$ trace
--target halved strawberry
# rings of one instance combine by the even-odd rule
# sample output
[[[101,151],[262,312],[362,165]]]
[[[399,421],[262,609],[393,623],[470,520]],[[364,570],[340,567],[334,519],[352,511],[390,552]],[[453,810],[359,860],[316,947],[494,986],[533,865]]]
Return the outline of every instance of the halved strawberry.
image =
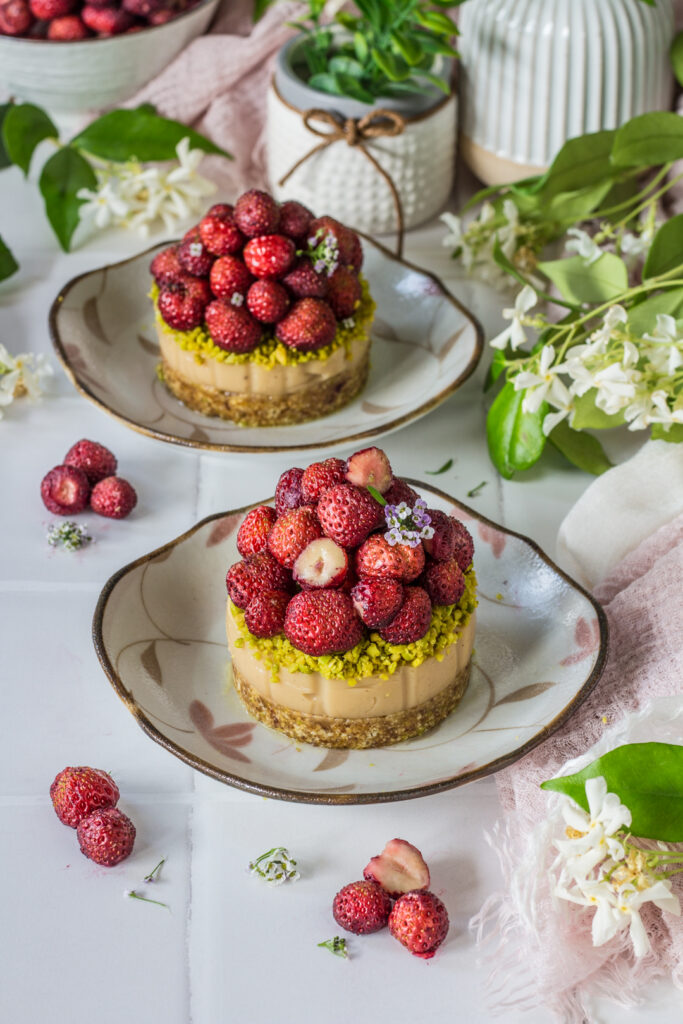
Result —
[[[379,884],[386,892],[395,897],[410,891],[427,889],[430,883],[430,872],[421,852],[413,845],[402,839],[395,838],[389,841],[380,855],[372,857],[363,873],[365,879]]]
[[[393,477],[391,468],[387,455],[380,449],[374,446],[358,451],[347,460],[346,467],[346,480],[358,487],[366,487],[370,485],[384,495],[391,485]]]
[[[293,571],[294,580],[304,589],[327,588],[333,588],[341,585],[346,577],[348,570],[348,557],[346,551],[327,536],[314,540],[305,547],[294,562]]]

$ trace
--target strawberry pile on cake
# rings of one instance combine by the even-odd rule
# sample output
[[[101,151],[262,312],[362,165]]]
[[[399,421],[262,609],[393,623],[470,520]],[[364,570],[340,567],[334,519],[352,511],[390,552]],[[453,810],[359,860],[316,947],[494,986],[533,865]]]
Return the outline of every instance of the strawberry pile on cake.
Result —
[[[330,747],[371,747],[394,743],[426,731],[450,714],[467,688],[474,639],[476,596],[472,538],[462,522],[428,505],[407,482],[393,475],[386,453],[375,447],[356,452],[346,461],[334,457],[283,473],[276,487],[275,506],[261,505],[248,512],[238,531],[237,546],[242,558],[227,570],[227,631],[236,689],[252,716],[298,740]]]
[[[375,308],[364,277],[360,274],[364,254],[357,234],[329,216],[315,217],[304,205],[291,201],[279,204],[267,192],[251,190],[241,195],[234,205],[217,203],[178,243],[159,252],[149,266],[154,280],[152,292],[162,359],[160,374],[169,391],[194,410],[251,426],[291,424],[317,418],[346,405],[364,386],[369,368],[369,330]]]

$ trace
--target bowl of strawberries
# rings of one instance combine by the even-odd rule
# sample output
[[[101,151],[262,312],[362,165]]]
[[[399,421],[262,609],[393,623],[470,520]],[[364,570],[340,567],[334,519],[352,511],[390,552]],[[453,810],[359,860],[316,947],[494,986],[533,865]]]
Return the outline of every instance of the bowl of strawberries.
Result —
[[[24,101],[35,103],[57,113],[79,113],[118,105],[126,100],[158,73],[193,39],[207,29],[220,0],[0,0],[0,89]]]

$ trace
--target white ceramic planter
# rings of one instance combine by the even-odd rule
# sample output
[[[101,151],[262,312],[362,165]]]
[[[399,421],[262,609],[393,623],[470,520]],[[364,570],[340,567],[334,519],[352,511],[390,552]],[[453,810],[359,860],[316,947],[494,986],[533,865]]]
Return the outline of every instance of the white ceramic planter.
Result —
[[[670,106],[673,82],[667,53],[674,31],[673,0],[658,0],[655,8],[637,0],[470,0],[460,11],[461,86],[463,95],[461,153],[476,175],[489,185],[513,180],[545,170],[564,141],[579,134],[617,127],[637,114]]]
[[[75,113],[97,110],[121,104],[164,68],[188,43],[208,27],[220,0],[206,0],[166,24],[108,38],[95,38],[72,42],[61,42],[0,36],[0,90],[18,100],[35,103],[54,113]]]
[[[360,145],[349,144],[346,138],[340,138],[305,160],[288,178],[284,185],[278,184],[295,164],[324,139],[306,126],[302,116],[308,110],[317,109],[335,113],[341,125],[350,119],[357,122],[377,108],[389,109],[401,116],[403,127],[399,134],[382,136],[364,141],[365,148],[391,177],[400,196],[405,228],[409,228],[431,217],[443,207],[451,191],[455,158],[457,101],[454,93],[447,97],[436,88],[429,97],[417,97],[417,105],[383,99],[374,106],[310,89],[291,70],[290,54],[299,40],[295,39],[281,51],[268,95],[267,112],[267,170],[271,188],[278,199],[298,199],[317,213],[326,213],[368,234],[394,231],[397,225],[395,204],[389,184],[362,152]],[[315,118],[308,122],[323,133],[333,130],[333,126]]]

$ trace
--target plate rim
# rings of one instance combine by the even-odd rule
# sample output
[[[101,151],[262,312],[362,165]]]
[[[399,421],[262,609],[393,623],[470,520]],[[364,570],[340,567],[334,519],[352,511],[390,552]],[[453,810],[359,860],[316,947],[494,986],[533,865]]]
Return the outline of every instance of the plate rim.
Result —
[[[500,525],[437,487],[406,477],[407,482],[452,503],[469,514],[471,518],[526,544],[558,575],[593,606],[599,626],[599,648],[593,668],[579,689],[558,715],[520,746],[480,767],[459,775],[407,789],[366,793],[320,793],[289,789],[247,780],[227,770],[221,770],[199,756],[188,752],[158,730],[128,693],[107,654],[102,632],[103,620],[109,598],[120,580],[135,569],[177,546],[212,521],[245,513],[256,505],[271,502],[271,498],[234,509],[211,514],[165,544],[123,566],[107,580],[98,598],[92,621],[92,638],[99,662],[116,693],[133,716],[142,730],[161,746],[191,767],[216,780],[253,794],[298,803],[334,805],[391,803],[437,794],[492,775],[521,759],[565,724],[594,689],[603,673],[610,649],[608,620],[604,609],[590,592],[558,566],[535,541],[523,534]]]
[[[484,345],[484,330],[477,317],[457,299],[436,274],[393,253],[390,249],[363,232],[357,232],[365,241],[373,246],[384,256],[432,280],[442,294],[472,325],[475,335],[474,351],[464,371],[445,388],[416,408],[394,419],[383,427],[358,431],[342,438],[290,445],[246,445],[206,442],[191,438],[185,438],[143,425],[116,411],[93,393],[87,384],[79,380],[72,367],[64,346],[58,325],[58,316],[64,301],[71,289],[83,279],[100,272],[107,272],[149,255],[162,245],[173,245],[175,240],[160,242],[130,257],[86,271],[68,280],[51,303],[48,315],[48,329],[53,348],[59,362],[76,391],[110,416],[137,432],[153,439],[187,448],[215,452],[252,453],[291,453],[334,448],[389,434],[426,415],[441,404],[455,391],[464,384],[475,371],[482,357]]]

